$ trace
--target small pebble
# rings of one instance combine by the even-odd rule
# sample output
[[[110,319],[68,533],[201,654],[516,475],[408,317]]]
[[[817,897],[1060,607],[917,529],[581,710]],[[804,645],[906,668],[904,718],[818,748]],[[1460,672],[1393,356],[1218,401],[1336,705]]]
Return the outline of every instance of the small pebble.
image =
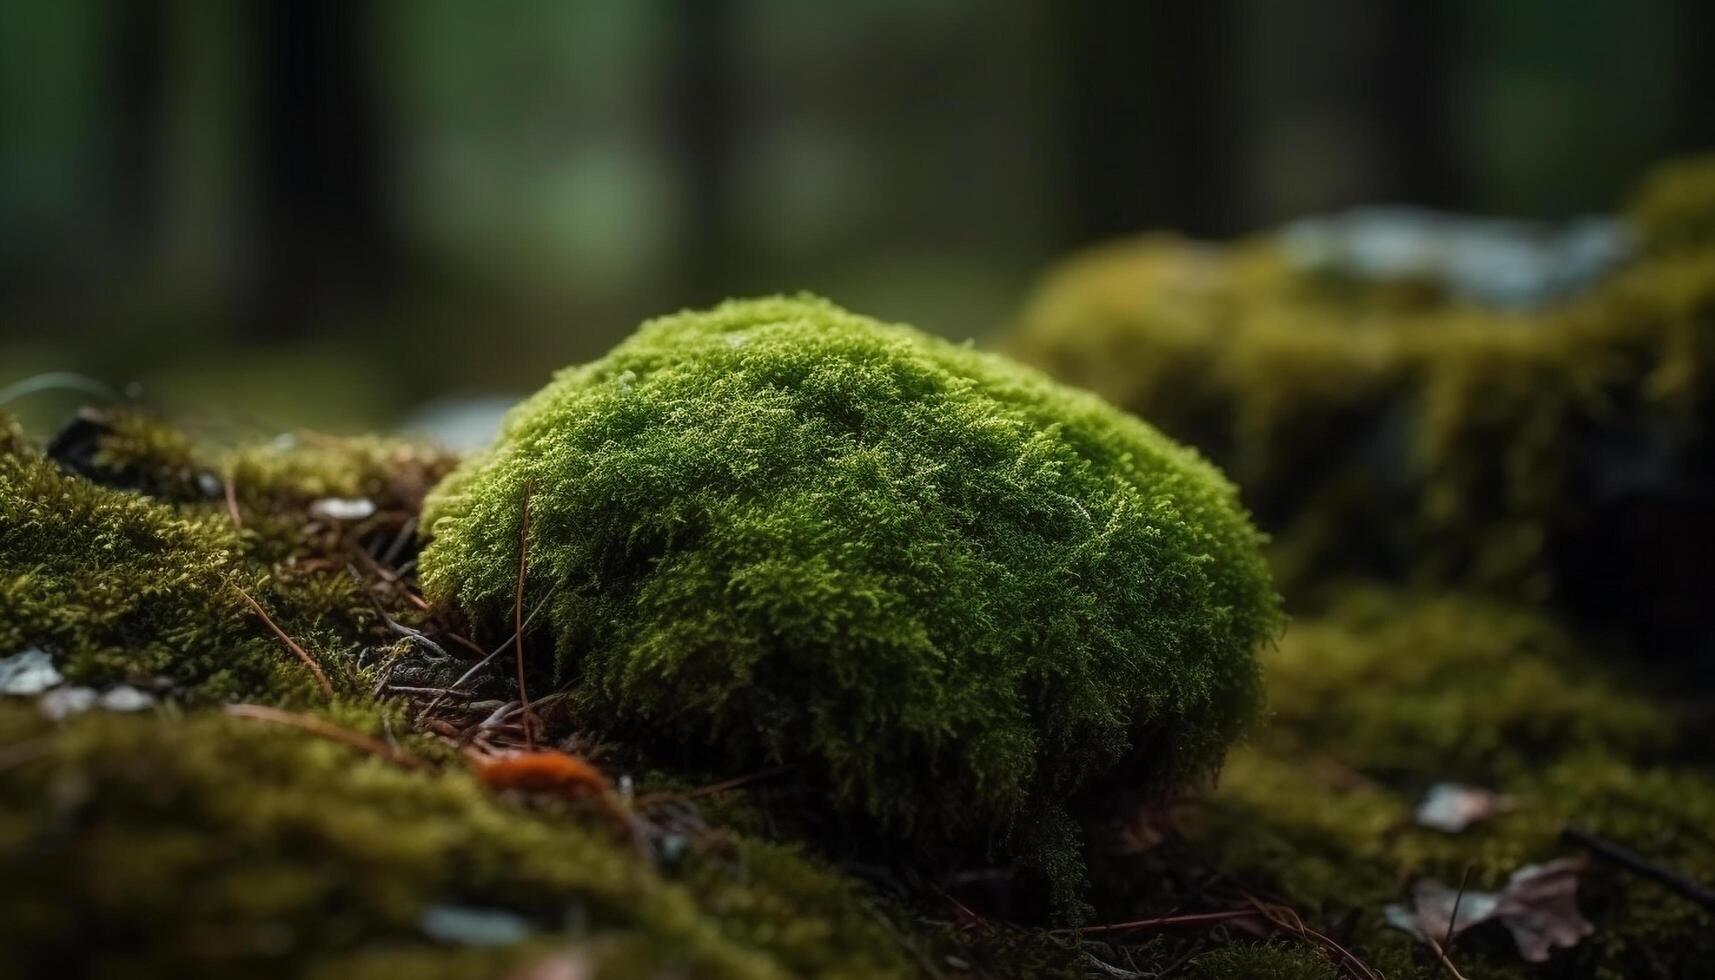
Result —
[[[437,941],[453,944],[476,946],[499,946],[516,944],[528,938],[532,930],[528,922],[514,913],[501,909],[440,905],[432,905],[424,909],[420,922],[423,932]]]
[[[361,520],[372,516],[376,510],[375,504],[367,498],[323,498],[312,503],[308,511],[314,516],[331,520]]]
[[[60,721],[86,712],[97,704],[99,694],[91,687],[62,687],[50,691],[42,695],[37,702],[39,710],[47,718],[54,721]]]
[[[99,706],[105,710],[119,712],[134,712],[150,707],[156,702],[152,695],[127,685],[121,685],[104,692],[99,699]]]
[[[62,683],[63,677],[54,666],[48,654],[37,648],[30,648],[0,660],[0,693],[12,695],[38,695]]]

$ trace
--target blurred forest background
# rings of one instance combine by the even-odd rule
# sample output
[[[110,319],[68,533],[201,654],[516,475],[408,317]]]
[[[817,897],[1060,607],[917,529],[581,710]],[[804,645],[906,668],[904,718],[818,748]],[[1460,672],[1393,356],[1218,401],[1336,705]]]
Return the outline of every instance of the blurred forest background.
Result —
[[[556,367],[598,354],[645,317],[734,295],[812,289],[860,311],[966,337],[1001,329],[1043,265],[1090,240],[1157,227],[1220,238],[1355,204],[1387,201],[1550,220],[1606,210],[1651,162],[1715,143],[1715,7],[1709,0],[1106,0],[585,0],[556,3],[130,0],[11,0],[0,14],[0,386],[42,370],[76,370],[172,404],[239,413],[271,426],[381,427],[434,398],[531,391]]]

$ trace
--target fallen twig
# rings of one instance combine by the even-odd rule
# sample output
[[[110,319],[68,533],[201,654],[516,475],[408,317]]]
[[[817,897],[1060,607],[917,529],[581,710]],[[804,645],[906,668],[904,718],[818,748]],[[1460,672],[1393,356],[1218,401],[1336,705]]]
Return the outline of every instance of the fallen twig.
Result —
[[[1188,913],[1162,916],[1060,930],[1062,934],[1085,936],[1101,935],[1119,932],[1146,931],[1183,926],[1190,926],[1215,923],[1247,918],[1266,918],[1260,910],[1248,908],[1202,913]]]
[[[243,523],[236,494],[235,482],[231,477],[227,477],[223,482],[224,497],[230,520],[235,530],[243,530]]]
[[[1436,942],[1433,938],[1425,937],[1425,942],[1436,957],[1438,962],[1453,980],[1469,980],[1458,969],[1449,956],[1444,945]]]
[[[324,695],[331,700],[336,694],[320,664],[300,645],[289,636],[268,614],[259,603],[242,588],[235,583],[229,583],[263,621],[288,648],[301,660],[314,676]]]
[[[388,547],[381,555],[378,563],[384,567],[393,566],[417,529],[417,517],[409,517],[401,526],[399,530]]]
[[[447,697],[474,698],[478,696],[475,692],[453,688],[441,688],[395,685],[385,685],[387,691],[421,694],[434,694]]]
[[[514,642],[514,638],[510,638],[488,653],[449,686],[453,688],[461,688],[485,667],[504,652]],[[515,636],[521,636],[524,628],[528,627],[537,615],[546,605],[545,599],[526,618]],[[439,705],[441,699],[438,698],[423,709],[422,715],[427,715]]]
[[[1246,900],[1266,919],[1277,927],[1323,947],[1344,964],[1350,973],[1364,980],[1381,980],[1379,975],[1355,954],[1331,937],[1306,925],[1296,911],[1286,906],[1275,904],[1265,904],[1253,896],[1245,895]]]
[[[272,723],[294,728],[371,754],[396,765],[411,769],[429,769],[429,763],[405,750],[381,740],[316,717],[263,705],[240,703],[226,706],[224,710],[229,715]]]
[[[515,641],[517,682],[522,705],[524,734],[527,748],[534,748],[531,706],[526,686],[524,652],[524,619],[523,604],[529,543],[530,507],[530,498],[533,491],[533,483],[527,481],[521,501],[520,552],[515,599]]]
[[[1616,842],[1586,830],[1569,826],[1562,831],[1562,840],[1569,844],[1584,847],[1598,856],[1640,876],[1651,880],[1707,908],[1715,909],[1715,889],[1650,861],[1642,855]]]
[[[786,773],[796,768],[794,765],[783,765],[735,777],[680,793],[662,792],[647,794],[637,798],[635,805],[641,808],[669,799],[676,801],[694,799],[738,788],[765,779]]]

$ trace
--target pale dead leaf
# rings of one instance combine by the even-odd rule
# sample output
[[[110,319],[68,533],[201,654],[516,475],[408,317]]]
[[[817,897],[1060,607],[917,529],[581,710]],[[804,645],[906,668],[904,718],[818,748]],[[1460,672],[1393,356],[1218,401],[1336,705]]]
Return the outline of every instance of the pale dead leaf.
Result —
[[[1578,885],[1585,866],[1582,858],[1562,858],[1539,865],[1528,866],[1515,872],[1502,892],[1496,915],[1510,930],[1524,959],[1533,962],[1546,961],[1553,949],[1571,947],[1594,932],[1594,926],[1581,915],[1576,900]]]
[[[1412,903],[1388,905],[1384,913],[1389,924],[1437,946],[1475,926],[1490,920],[1500,921],[1512,935],[1521,957],[1530,962],[1544,962],[1555,948],[1569,948],[1594,932],[1594,926],[1581,916],[1576,903],[1576,891],[1585,864],[1580,858],[1564,858],[1517,869],[1499,892],[1457,891],[1434,879],[1425,879],[1412,886]]]
[[[552,954],[532,962],[509,976],[508,980],[592,980],[596,975],[595,967],[588,957],[573,949]]]
[[[1508,797],[1480,787],[1451,783],[1436,783],[1427,793],[1415,812],[1415,820],[1421,826],[1449,833],[1460,833],[1473,824],[1487,820],[1512,808],[1512,800]]]

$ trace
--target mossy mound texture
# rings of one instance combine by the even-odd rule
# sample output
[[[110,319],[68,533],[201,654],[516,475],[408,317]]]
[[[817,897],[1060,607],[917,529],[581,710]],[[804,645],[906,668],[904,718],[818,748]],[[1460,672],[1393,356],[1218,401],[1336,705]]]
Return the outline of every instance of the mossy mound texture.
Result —
[[[1696,717],[1636,688],[1559,625],[1535,611],[1490,599],[1444,594],[1429,597],[1368,587],[1340,592],[1327,613],[1296,622],[1267,661],[1275,712],[1270,724],[1229,762],[1218,792],[1186,820],[1187,835],[1221,871],[1270,891],[1320,922],[1341,922],[1368,963],[1392,979],[1446,976],[1421,943],[1386,923],[1381,909],[1402,899],[1405,883],[1428,877],[1481,892],[1497,888],[1519,867],[1577,853],[1559,838],[1565,826],[1578,826],[1647,853],[1652,860],[1701,882],[1715,876],[1715,842],[1706,831],[1715,815],[1715,779]],[[1454,958],[1470,977],[1585,977],[1672,980],[1702,976],[1715,954],[1715,919],[1707,909],[1648,881],[1595,861],[1579,886],[1578,905],[1597,927],[1593,935],[1538,967],[1523,962],[1499,928],[1462,937]],[[1419,826],[1412,812],[1431,784],[1442,781],[1492,788],[1512,796],[1513,808],[1455,835]]]
[[[1199,245],[1164,235],[1105,245],[1074,256],[1048,275],[1003,348],[1067,382],[1090,388],[1205,451],[1237,481],[1263,527],[1278,538],[1277,567],[1285,592],[1295,597],[1340,575],[1376,575],[1423,585],[1466,589],[1533,602],[1549,600],[1644,636],[1646,645],[1675,657],[1715,651],[1715,626],[1690,588],[1703,561],[1693,542],[1715,534],[1715,316],[1715,162],[1700,160],[1666,167],[1643,184],[1623,220],[1636,249],[1630,261],[1551,305],[1521,310],[1480,305],[1417,280],[1339,276],[1300,261],[1288,235],[1265,235],[1224,246]]]
[[[916,969],[880,911],[847,881],[788,847],[734,839],[717,848],[694,848],[670,877],[623,838],[623,827],[562,808],[531,809],[496,799],[455,766],[441,773],[412,772],[301,732],[208,713],[189,718],[87,717],[57,732],[31,710],[0,704],[0,746],[31,746],[36,755],[0,784],[0,963],[8,976],[497,977],[558,954],[588,977],[687,976],[752,980],[800,976],[909,977]],[[383,735],[379,717],[349,708],[334,718]],[[483,924],[499,921],[502,937],[482,942]],[[472,938],[459,940],[445,920],[462,921]]]
[[[268,632],[245,598],[247,594],[316,654],[328,687],[341,692],[356,691],[358,649],[378,624],[369,600],[342,564],[328,561],[329,546],[359,529],[314,525],[307,508],[328,494],[366,495],[380,507],[415,509],[424,489],[451,466],[448,456],[372,438],[215,449],[195,446],[186,434],[131,410],[86,415],[70,431],[88,432],[87,445],[51,458],[11,428],[0,452],[0,652],[38,647],[55,653],[61,674],[76,684],[132,684],[208,701],[263,697],[280,702],[320,699],[318,679]]]
[[[1211,772],[1257,708],[1256,649],[1274,634],[1280,617],[1254,531],[1221,474],[1144,423],[996,357],[852,314],[815,298],[737,302],[653,321],[602,360],[566,371],[509,417],[497,447],[446,479],[426,503],[423,585],[433,601],[460,606],[488,636],[504,637],[512,625],[526,498],[530,516],[524,608],[547,604],[558,678],[575,692],[584,719],[606,733],[738,771],[782,763],[797,765],[842,812],[860,814],[931,849],[993,845],[1035,863],[1065,889],[1079,877],[1070,804],[1107,784],[1166,790]]]
[[[1291,581],[1296,621],[1283,631],[1258,536],[1220,473],[1146,424],[1010,362],[802,298],[740,302],[654,321],[603,360],[565,372],[514,413],[493,451],[468,460],[386,439],[295,436],[210,440],[126,406],[83,412],[44,446],[0,424],[0,976],[830,978],[1340,980],[1700,980],[1715,960],[1715,920],[1695,884],[1715,880],[1715,787],[1708,688],[1667,685],[1659,653],[1696,653],[1712,613],[1700,590],[1710,516],[1715,259],[1709,166],[1688,163],[1652,177],[1628,215],[1633,258],[1551,308],[1501,313],[1425,286],[1306,274],[1273,236],[1212,250],[1166,239],[1075,260],[1014,343],[1208,450],[1282,535],[1270,555]],[[1394,923],[1428,878],[1481,907],[1523,868],[1549,862],[1577,891],[1535,911],[1590,926],[1538,964],[1493,920],[1453,935],[1444,958]],[[1506,799],[1458,830],[1420,814],[1452,782],[1458,799]],[[1268,681],[1268,719],[1228,753],[1258,705],[1259,663]]]

